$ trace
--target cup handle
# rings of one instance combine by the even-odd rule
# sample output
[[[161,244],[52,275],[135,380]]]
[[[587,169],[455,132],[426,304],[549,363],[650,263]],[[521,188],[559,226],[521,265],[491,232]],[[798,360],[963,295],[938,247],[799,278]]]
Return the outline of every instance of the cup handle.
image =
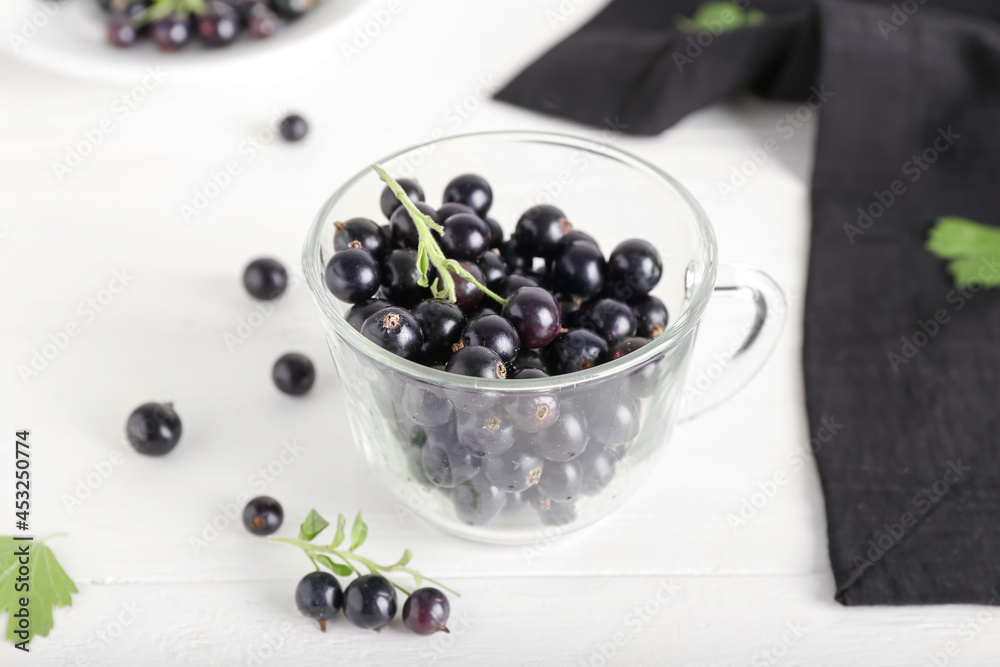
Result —
[[[687,421],[723,403],[745,386],[761,369],[775,347],[785,322],[787,311],[787,300],[780,286],[767,274],[753,268],[740,265],[724,265],[719,267],[714,292],[714,297],[733,298],[753,301],[754,317],[742,330],[743,337],[735,341],[716,356],[711,367],[692,374],[689,370],[684,389],[684,400],[678,421]]]

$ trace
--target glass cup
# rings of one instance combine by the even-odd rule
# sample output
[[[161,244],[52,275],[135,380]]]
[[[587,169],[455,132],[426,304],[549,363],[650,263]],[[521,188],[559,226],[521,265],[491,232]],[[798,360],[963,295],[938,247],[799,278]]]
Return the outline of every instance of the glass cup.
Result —
[[[368,461],[403,507],[454,535],[486,542],[516,544],[579,529],[607,516],[631,496],[654,467],[677,422],[728,398],[752,377],[768,357],[782,328],[786,300],[773,280],[754,269],[716,266],[716,240],[704,211],[678,182],[646,161],[609,145],[571,136],[533,132],[492,132],[456,136],[409,148],[379,162],[395,178],[417,178],[433,207],[447,182],[462,172],[484,175],[494,188],[494,203],[488,214],[510,232],[523,210],[541,202],[559,206],[576,227],[593,235],[606,253],[626,238],[644,238],[658,249],[664,262],[662,279],[652,293],[667,305],[671,318],[664,332],[635,352],[586,370],[548,378],[492,380],[455,375],[404,360],[367,340],[344,318],[351,305],[338,301],[324,285],[324,266],[333,252],[334,222],[358,216],[385,221],[378,204],[383,185],[371,168],[364,169],[336,191],[317,216],[304,246],[304,272],[342,382],[353,436]],[[712,296],[746,298],[755,314],[695,385],[686,376],[701,318]],[[630,297],[629,285],[615,285],[622,299]]]

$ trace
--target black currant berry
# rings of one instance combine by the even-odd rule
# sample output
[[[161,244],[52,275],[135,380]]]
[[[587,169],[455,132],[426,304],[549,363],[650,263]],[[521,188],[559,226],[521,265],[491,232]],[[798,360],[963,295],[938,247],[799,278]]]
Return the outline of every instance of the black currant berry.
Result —
[[[593,443],[576,459],[581,465],[582,474],[581,491],[587,495],[595,495],[607,487],[615,476],[617,463],[616,459],[608,453],[606,449],[597,443]]]
[[[610,344],[624,338],[630,337],[635,335],[637,323],[635,315],[627,304],[614,299],[604,298],[596,301],[588,308],[584,316],[583,325],[587,328],[595,332]]]
[[[606,262],[599,248],[587,241],[577,241],[561,249],[551,265],[553,288],[557,293],[583,301],[597,296],[604,288],[606,277]]]
[[[109,18],[106,25],[106,37],[108,44],[119,48],[131,46],[136,41],[138,34],[129,16],[123,13],[118,13]]]
[[[452,346],[459,342],[466,323],[466,319],[461,309],[454,303],[440,299],[428,299],[417,304],[412,311],[413,316],[420,326],[424,341],[422,346],[421,355],[424,360],[437,361],[447,361],[453,352]]]
[[[377,260],[383,261],[389,252],[389,241],[383,233],[379,225],[367,218],[353,218],[343,222],[334,222],[334,250],[339,251],[351,248],[362,248],[372,254]]]
[[[360,331],[365,321],[368,317],[376,312],[392,305],[390,302],[384,299],[378,298],[354,304],[346,313],[345,318],[350,325],[357,330]]]
[[[187,16],[182,17],[178,14],[172,13],[152,22],[150,27],[151,39],[162,51],[171,52],[180,50],[189,40],[191,35],[190,24]]]
[[[607,280],[609,288],[613,291],[614,296],[627,300],[649,293],[659,281],[662,273],[662,261],[656,248],[647,241],[639,239],[630,239],[622,242],[613,250],[608,260]]]
[[[554,425],[525,439],[538,454],[550,461],[565,462],[576,458],[587,448],[589,440],[587,429],[583,418],[571,412],[565,411]]]
[[[461,213],[466,214],[476,215],[475,210],[466,205],[454,202],[446,202],[436,209],[441,220],[446,220],[453,215]]]
[[[330,291],[340,300],[351,303],[358,303],[372,298],[381,287],[382,273],[380,264],[370,252],[359,247],[349,247],[334,253],[327,265],[325,272],[325,282]]]
[[[446,365],[447,372],[474,377],[490,379],[506,379],[506,367],[503,361],[494,351],[482,346],[473,346],[471,347],[464,347],[456,351]]]
[[[255,535],[264,536],[272,534],[280,528],[283,520],[283,510],[278,500],[265,496],[260,496],[250,500],[244,508],[242,517],[244,525],[248,531]]]
[[[520,349],[520,339],[510,322],[498,315],[488,315],[471,320],[462,334],[460,346],[484,346],[494,351],[505,363],[513,361]]]
[[[594,332],[586,329],[572,329],[557,336],[555,340],[545,349],[548,355],[548,363],[554,374],[563,374],[588,369],[603,362],[608,350],[608,344],[603,338]]]
[[[477,263],[484,276],[485,284],[488,288],[495,292],[500,292],[503,288],[504,282],[507,277],[507,266],[505,260],[497,252],[486,252],[480,258]]]
[[[236,39],[241,23],[241,18],[235,9],[221,0],[214,0],[207,3],[205,13],[196,17],[196,26],[199,37],[206,45],[215,47],[227,45]]]
[[[419,231],[408,210],[401,205],[392,214],[389,219],[392,230],[393,243],[398,247],[417,249],[419,242]],[[414,202],[417,209],[440,225],[441,220],[434,208],[423,202]]]
[[[564,462],[551,462],[547,463],[538,485],[538,493],[559,503],[572,502],[581,492],[583,483],[583,470],[581,464],[576,459]]]
[[[561,313],[557,302],[550,293],[539,287],[521,287],[511,294],[503,308],[503,316],[511,322],[520,337],[521,345],[528,348],[539,348],[549,344],[559,332],[561,323]]]
[[[308,132],[308,123],[301,115],[295,114],[289,114],[282,119],[279,125],[279,131],[281,135],[286,141],[293,142],[297,142],[304,138]]]
[[[388,300],[397,305],[406,308],[412,307],[422,300],[431,297],[430,289],[420,285],[421,273],[417,264],[417,251],[410,249],[397,249],[392,251],[382,265],[382,282],[383,290]]]
[[[503,241],[503,229],[499,222],[494,219],[489,217],[485,217],[484,220],[487,224],[490,230],[490,248],[498,248]]]
[[[506,264],[510,273],[519,272],[530,271],[532,267],[532,258],[530,252],[521,248],[515,239],[510,239],[503,242],[498,246],[500,253]]]
[[[522,287],[540,287],[537,279],[528,275],[515,273],[507,276],[501,286],[501,295],[505,297],[509,296],[518,289]]]
[[[263,300],[272,300],[284,293],[288,283],[288,275],[284,266],[276,260],[269,258],[259,258],[249,263],[245,269],[243,277],[243,283],[248,293],[255,298]]]
[[[490,238],[489,228],[485,222],[473,214],[459,213],[444,220],[442,224],[444,230],[438,237],[440,247],[445,256],[453,259],[475,261],[489,248]]]
[[[409,595],[402,608],[402,619],[405,626],[412,631],[421,635],[428,635],[445,630],[450,611],[450,604],[444,593],[435,588],[426,587],[418,589]]]
[[[548,257],[555,251],[561,238],[572,229],[572,225],[561,210],[553,206],[544,204],[534,206],[522,214],[515,227],[514,237],[519,248],[535,257]]]
[[[473,209],[478,216],[484,216],[489,210],[493,201],[492,191],[488,182],[480,176],[473,174],[465,174],[455,178],[449,182],[444,191],[443,201],[463,204]]]
[[[397,307],[388,307],[373,314],[367,319],[362,327],[361,332],[364,336],[384,349],[404,358],[411,359],[415,358],[419,355],[423,342],[423,336],[419,325],[408,310]]]
[[[492,484],[484,476],[480,475],[470,481],[453,489],[452,494],[452,499],[456,514],[463,523],[470,526],[481,526],[490,522],[503,508],[509,494]]]
[[[403,390],[402,399],[402,406],[404,414],[420,426],[429,428],[441,426],[450,422],[454,415],[454,407],[448,399],[430,388],[421,385],[407,383]]]
[[[441,440],[429,439],[423,448],[421,456],[423,472],[428,480],[437,487],[446,488],[453,488],[474,478],[479,473],[482,461],[481,457],[460,444],[451,436]]]
[[[132,412],[127,421],[126,428],[126,436],[131,445],[141,454],[156,456],[167,454],[175,447],[181,436],[182,428],[180,419],[170,403],[161,404],[151,402],[139,406]]]
[[[285,394],[296,396],[302,395],[308,392],[314,384],[316,375],[314,366],[310,359],[304,355],[297,353],[288,353],[276,359],[272,371],[272,379],[277,388]]]
[[[620,358],[637,350],[650,342],[649,338],[635,337],[630,337],[619,340],[608,349],[606,356],[607,361],[612,361]]]
[[[542,394],[525,394],[509,399],[506,404],[505,409],[511,418],[516,429],[526,433],[536,433],[546,429],[553,425],[559,417],[560,407],[559,400],[555,396]],[[531,368],[527,368],[515,372],[515,379],[533,379],[549,377],[544,371]]]
[[[497,457],[484,459],[483,464],[483,471],[486,477],[493,485],[506,492],[514,492],[523,491],[537,484],[542,476],[545,463],[540,456],[515,447],[508,450]]]
[[[474,283],[459,275],[451,273],[455,285],[456,303],[463,312],[471,312],[482,301],[484,294]],[[477,281],[482,285],[485,280],[482,272],[476,264],[470,261],[462,261],[458,263]]]
[[[542,350],[522,348],[510,365],[511,369],[518,372],[529,369],[540,370],[547,376],[551,374],[549,371],[548,363]]]
[[[457,430],[458,441],[466,448],[478,456],[483,457],[499,455],[512,447],[514,443],[514,431],[512,421],[507,415],[493,410],[488,410],[483,412],[469,413],[464,412],[459,415]]]
[[[343,606],[344,598],[339,582],[332,574],[322,571],[315,571],[308,574],[297,584],[295,594],[295,603],[300,612],[306,616],[318,621],[322,631],[326,632],[326,621],[334,618]]]
[[[652,339],[657,337],[665,331],[669,322],[668,310],[661,300],[654,296],[646,294],[628,302],[637,320],[636,336]]]
[[[382,212],[387,218],[391,217],[392,213],[402,205],[400,201],[391,190],[387,184],[383,189],[380,196],[380,207]],[[397,179],[398,184],[411,201],[416,204],[425,200],[424,191],[416,181],[406,178]]]
[[[628,444],[635,438],[639,430],[640,405],[637,401],[626,396],[622,396],[616,400],[596,402],[587,413],[587,421],[591,437],[597,442],[608,445]]]
[[[270,0],[273,9],[284,19],[292,20],[300,17],[308,12],[317,4],[318,0]]]
[[[397,609],[397,601],[393,585],[381,575],[373,574],[361,575],[349,584],[344,593],[344,609],[345,615],[351,623],[361,628],[379,630],[387,625],[395,616]]]

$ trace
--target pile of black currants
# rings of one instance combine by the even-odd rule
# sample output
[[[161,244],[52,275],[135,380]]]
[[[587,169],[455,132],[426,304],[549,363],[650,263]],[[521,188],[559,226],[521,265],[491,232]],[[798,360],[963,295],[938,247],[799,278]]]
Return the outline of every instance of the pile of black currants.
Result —
[[[146,35],[163,51],[177,51],[196,38],[209,47],[225,46],[236,40],[243,31],[254,39],[268,38],[278,30],[281,20],[294,20],[306,14],[317,4],[318,0],[97,0],[102,8],[111,14],[107,24],[107,42],[115,47],[128,47]]]
[[[445,189],[442,206],[431,208],[419,183],[404,178],[396,182],[376,166],[387,185],[379,200],[387,225],[363,217],[335,223],[334,251],[325,268],[325,283],[336,298],[351,303],[345,320],[372,342],[401,357],[445,372],[505,382],[577,373],[632,353],[666,330],[669,312],[661,300],[650,294],[664,272],[656,247],[640,239],[622,241],[606,259],[594,237],[574,228],[560,209],[551,205],[535,205],[520,215],[511,238],[505,240],[501,225],[488,215],[494,197],[490,184],[480,176],[467,173],[452,180]],[[639,431],[642,399],[656,395],[659,372],[644,365],[624,378],[621,390],[575,391],[508,393],[448,388],[407,378],[378,390],[386,400],[375,399],[381,414],[400,425],[402,443],[418,481],[449,495],[460,520],[469,525],[484,525],[499,515],[532,508],[544,524],[564,525],[575,519],[575,502],[580,495],[596,495],[608,486]]]

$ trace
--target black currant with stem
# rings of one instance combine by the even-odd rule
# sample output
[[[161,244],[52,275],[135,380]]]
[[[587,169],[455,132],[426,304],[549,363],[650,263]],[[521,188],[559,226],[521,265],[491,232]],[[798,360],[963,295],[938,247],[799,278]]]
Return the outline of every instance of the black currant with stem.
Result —
[[[413,578],[417,588],[421,587],[426,580],[453,594],[460,595],[456,591],[408,566],[413,557],[413,552],[407,548],[397,562],[387,565],[379,564],[355,552],[364,542],[368,533],[368,528],[362,518],[361,511],[357,515],[351,528],[349,547],[343,548],[348,536],[346,532],[346,517],[339,513],[333,540],[327,545],[312,542],[330,524],[314,510],[311,510],[302,524],[298,538],[286,538],[270,537],[269,541],[293,545],[302,549],[318,571],[324,568],[339,576],[363,575],[362,567],[370,573],[384,576],[393,586],[408,596],[412,593],[385,575],[401,572]]]
[[[419,238],[417,265],[421,275],[419,286],[430,287],[435,298],[442,298],[454,303],[457,299],[456,293],[455,276],[463,278],[477,287],[486,295],[502,305],[506,303],[504,299],[489,289],[457,261],[446,258],[431,230],[442,233],[444,228],[419,210],[399,184],[379,165],[375,164],[372,168],[406,209],[418,230]],[[437,278],[430,285],[428,273],[432,265],[437,271]]]

